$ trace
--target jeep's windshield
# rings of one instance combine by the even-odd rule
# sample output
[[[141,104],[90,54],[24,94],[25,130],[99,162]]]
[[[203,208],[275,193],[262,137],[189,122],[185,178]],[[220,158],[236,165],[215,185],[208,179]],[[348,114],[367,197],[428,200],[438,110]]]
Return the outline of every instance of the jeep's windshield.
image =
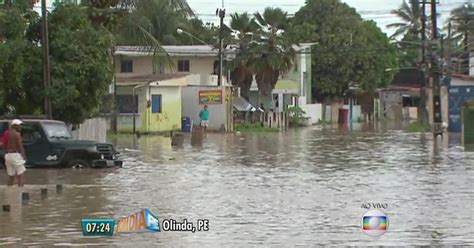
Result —
[[[45,132],[49,139],[68,139],[66,140],[72,139],[71,133],[65,125],[60,123],[43,123],[43,124],[45,131]]]

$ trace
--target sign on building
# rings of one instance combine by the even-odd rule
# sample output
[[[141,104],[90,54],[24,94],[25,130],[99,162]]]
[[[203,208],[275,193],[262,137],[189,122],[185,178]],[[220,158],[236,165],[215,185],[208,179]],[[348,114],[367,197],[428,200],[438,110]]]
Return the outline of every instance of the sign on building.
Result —
[[[199,104],[222,104],[222,90],[207,90],[205,91],[199,91]]]

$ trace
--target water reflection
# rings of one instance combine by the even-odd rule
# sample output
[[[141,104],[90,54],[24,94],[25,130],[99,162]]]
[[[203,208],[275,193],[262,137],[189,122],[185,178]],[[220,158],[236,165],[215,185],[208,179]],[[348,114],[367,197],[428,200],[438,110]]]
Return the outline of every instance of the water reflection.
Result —
[[[143,136],[138,140],[120,136],[113,141],[121,152],[125,162],[124,169],[103,171],[91,170],[29,170],[27,174],[28,190],[32,196],[29,204],[18,208],[20,213],[0,213],[0,246],[8,244],[45,245],[141,245],[192,246],[275,246],[355,245],[474,245],[473,190],[473,166],[474,153],[465,152],[455,135],[435,142],[430,134],[403,133],[402,126],[395,127],[385,124],[373,126],[363,124],[349,129],[329,126],[297,129],[284,133],[258,134],[208,134],[202,148],[191,148],[189,135],[183,148],[173,149],[169,137]],[[194,220],[204,218],[210,219],[210,231],[205,233],[174,233],[117,235],[110,238],[85,238],[81,235],[79,222],[82,217],[123,217],[146,206],[161,218],[170,218]],[[379,239],[370,238],[360,231],[360,217],[365,213],[360,204],[369,202],[388,203],[389,231]],[[41,187],[52,188],[47,200],[40,199],[38,193]],[[0,202],[6,201],[8,188],[0,186]],[[63,194],[54,194],[55,183],[65,184]],[[6,178],[0,177],[3,185]]]

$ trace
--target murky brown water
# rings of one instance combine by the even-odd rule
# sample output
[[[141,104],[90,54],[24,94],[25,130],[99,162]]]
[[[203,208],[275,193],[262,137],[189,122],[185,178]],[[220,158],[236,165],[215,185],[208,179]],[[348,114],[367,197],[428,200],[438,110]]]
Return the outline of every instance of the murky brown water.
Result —
[[[368,129],[352,131],[315,127],[274,134],[237,134],[233,135],[209,134],[202,149],[192,148],[188,141],[183,149],[171,149],[168,137],[142,137],[138,142],[125,138],[115,140],[126,163],[124,168],[116,170],[28,170],[26,190],[32,194],[28,205],[14,207],[10,213],[0,211],[0,245],[106,245],[152,247],[157,245],[177,247],[277,246],[354,245],[474,245],[474,152],[464,152],[457,135],[437,145],[440,149],[435,149],[430,135],[405,133],[401,131],[379,129],[375,132]],[[165,232],[150,234],[119,234],[112,237],[82,237],[80,221],[84,217],[119,218],[142,209],[147,207],[161,219],[167,218],[195,220],[206,218],[210,220],[210,230],[206,232]],[[366,210],[361,208],[362,203],[388,203],[389,230],[383,237],[371,238],[361,232],[360,221]],[[0,178],[0,202],[18,201],[19,193],[5,187],[6,177]],[[40,188],[45,185],[49,188],[48,199],[40,199]],[[64,183],[63,194],[55,194],[55,183]]]

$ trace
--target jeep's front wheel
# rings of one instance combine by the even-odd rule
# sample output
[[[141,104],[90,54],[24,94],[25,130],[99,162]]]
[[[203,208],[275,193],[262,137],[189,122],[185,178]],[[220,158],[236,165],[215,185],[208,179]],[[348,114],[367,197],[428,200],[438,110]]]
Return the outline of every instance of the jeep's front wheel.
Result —
[[[70,168],[79,169],[86,168],[90,167],[90,163],[88,161],[80,159],[74,159],[76,160],[71,160],[68,164]]]

